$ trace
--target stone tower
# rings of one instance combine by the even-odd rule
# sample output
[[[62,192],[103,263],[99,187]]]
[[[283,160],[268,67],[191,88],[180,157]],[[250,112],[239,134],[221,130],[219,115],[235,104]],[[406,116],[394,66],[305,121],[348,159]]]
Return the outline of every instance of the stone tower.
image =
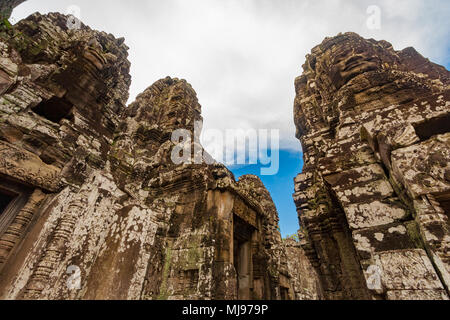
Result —
[[[159,80],[138,96],[135,102],[126,107],[130,82],[128,54],[124,41],[81,24],[79,29],[67,28],[67,16],[52,13],[48,15],[33,14],[13,27],[2,31],[0,45],[0,299],[299,299],[304,297],[296,272],[306,265],[288,263],[286,250],[278,230],[278,214],[269,194],[257,176],[245,176],[236,181],[229,169],[204,155],[205,162],[175,164],[171,159],[176,143],[172,139],[172,133],[180,128],[194,134],[197,123],[201,123],[201,108],[194,90],[185,80],[168,78]],[[195,137],[186,148],[205,154]],[[291,245],[288,252],[291,256],[303,250]]]
[[[302,244],[319,275],[326,299],[448,299],[450,280],[450,235],[449,230],[450,194],[450,74],[445,68],[432,63],[411,48],[396,52],[387,41],[365,40],[353,32],[326,39],[307,56],[303,75],[296,80],[295,120],[298,138],[302,141],[305,161],[304,171],[296,179],[296,192],[294,196],[303,229],[301,233]]]

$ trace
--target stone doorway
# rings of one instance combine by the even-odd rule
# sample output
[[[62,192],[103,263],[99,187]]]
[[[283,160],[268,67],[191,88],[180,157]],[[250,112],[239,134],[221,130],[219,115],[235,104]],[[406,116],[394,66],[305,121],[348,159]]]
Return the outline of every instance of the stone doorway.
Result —
[[[281,300],[286,301],[286,300],[290,300],[289,295],[289,288],[284,287],[280,287],[280,296]]]
[[[233,228],[234,232],[233,241],[234,264],[237,275],[237,295],[239,300],[248,300],[252,299],[251,294],[253,287],[253,276],[252,253],[252,238],[256,229],[237,216],[235,214],[234,219]]]

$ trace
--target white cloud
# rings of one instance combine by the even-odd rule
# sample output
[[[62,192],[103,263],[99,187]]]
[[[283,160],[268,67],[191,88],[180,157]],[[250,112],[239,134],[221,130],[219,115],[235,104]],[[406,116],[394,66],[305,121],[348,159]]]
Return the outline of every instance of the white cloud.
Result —
[[[15,10],[13,17],[17,20],[37,11],[44,13],[53,11],[66,12],[66,8],[73,4],[81,8],[82,21],[94,28],[112,33],[118,37],[124,36],[129,47],[133,81],[131,89],[131,99],[155,81],[168,75],[186,79],[197,91],[205,120],[205,128],[225,129],[230,128],[281,129],[281,148],[301,148],[294,136],[295,132],[293,120],[294,79],[301,74],[305,55],[326,36],[333,36],[340,32],[354,31],[365,37],[389,40],[397,50],[412,45],[420,52],[434,61],[443,64],[448,63],[450,1],[392,0],[331,0],[327,1],[307,0],[167,0],[162,1],[50,0],[28,0]],[[366,10],[369,5],[378,5],[382,11],[381,30],[369,30],[366,26],[367,15]]]

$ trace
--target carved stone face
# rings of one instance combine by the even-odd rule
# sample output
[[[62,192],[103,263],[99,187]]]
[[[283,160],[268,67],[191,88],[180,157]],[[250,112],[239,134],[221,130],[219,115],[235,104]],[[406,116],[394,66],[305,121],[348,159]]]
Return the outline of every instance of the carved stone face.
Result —
[[[201,120],[200,111],[200,107],[193,91],[184,81],[176,81],[167,91],[167,95],[163,105],[160,105],[161,109],[158,125],[168,131],[180,129],[194,130],[194,122],[197,120]]]
[[[171,106],[169,107],[171,108],[165,108],[162,112],[162,113],[159,124],[162,127],[170,129],[174,129],[178,126],[180,126],[181,122],[180,115],[184,113],[182,109],[183,108],[178,107],[178,108]]]
[[[329,211],[328,205],[325,203],[320,203],[316,211],[316,215],[318,216],[327,214]]]
[[[331,76],[333,78],[341,79],[340,83],[345,84],[349,82],[352,79],[359,75],[369,71],[374,71],[380,68],[381,64],[380,59],[367,53],[363,52],[358,54],[353,54],[341,55],[335,58],[335,67],[332,71]]]
[[[175,102],[171,102],[162,112],[159,123],[158,125],[162,128],[167,131],[173,131],[178,129],[182,129],[193,130],[195,121],[200,121],[201,119],[200,115],[191,107],[177,101]]]
[[[382,61],[390,61],[394,60],[394,57],[390,56],[390,51],[386,50],[380,46],[367,40],[362,40],[355,42],[349,39],[332,47],[319,57],[318,63],[328,69],[328,74],[332,83],[339,89],[340,88],[354,78],[367,72],[373,71],[382,70]]]

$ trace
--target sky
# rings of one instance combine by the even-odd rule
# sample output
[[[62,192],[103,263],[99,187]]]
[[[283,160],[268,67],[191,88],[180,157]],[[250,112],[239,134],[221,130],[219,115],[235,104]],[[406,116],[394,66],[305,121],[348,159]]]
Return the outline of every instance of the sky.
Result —
[[[140,93],[157,80],[168,76],[186,79],[196,91],[202,108],[205,129],[276,129],[280,131],[280,169],[278,175],[261,177],[271,193],[279,212],[281,229],[284,236],[294,234],[299,227],[296,210],[292,198],[294,177],[301,171],[302,163],[301,147],[295,136],[295,128],[293,120],[294,79],[301,74],[306,54],[327,36],[334,36],[341,32],[354,31],[367,38],[383,39],[392,43],[397,50],[412,46],[432,61],[450,67],[450,1],[446,0],[207,0],[94,0],[28,0],[15,9],[12,18],[13,22],[26,17],[33,12],[73,12],[73,6],[79,8],[80,19],[91,28],[111,33],[118,37],[124,37],[129,48],[132,82],[130,93],[130,103]],[[248,173],[259,174],[260,165],[230,167],[237,177]],[[379,24],[368,24],[379,13]],[[376,5],[377,11],[368,8]]]

